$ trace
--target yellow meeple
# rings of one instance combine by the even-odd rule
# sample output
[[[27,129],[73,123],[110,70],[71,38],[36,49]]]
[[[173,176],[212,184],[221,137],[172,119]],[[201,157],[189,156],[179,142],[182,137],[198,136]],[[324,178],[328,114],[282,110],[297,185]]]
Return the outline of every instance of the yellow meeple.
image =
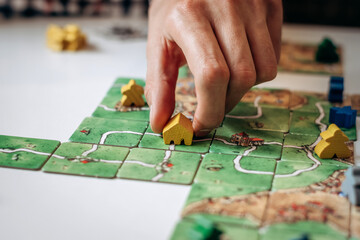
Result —
[[[337,125],[333,124],[331,124],[326,131],[323,132],[319,135],[323,138],[322,139],[316,146],[314,150],[317,155],[321,158],[324,159],[329,158],[333,158],[336,154],[336,157],[341,158],[347,158],[351,156],[351,152],[344,142],[349,141],[348,137],[345,135]]]
[[[124,106],[129,107],[133,106],[137,107],[141,107],[145,105],[145,103],[142,96],[144,94],[144,90],[143,87],[137,84],[136,84],[135,80],[131,79],[128,84],[127,84],[121,88],[121,92],[123,95],[121,99],[121,104]]]
[[[180,145],[183,140],[185,145],[190,145],[192,144],[193,132],[192,124],[191,120],[186,117],[183,114],[179,113],[178,114],[171,118],[164,128],[163,131],[163,139],[165,144],[170,144],[172,140],[173,141],[175,145]]]
[[[46,35],[47,41],[47,46],[51,49],[55,51],[65,51],[63,50],[72,51],[76,51],[86,46],[86,38],[85,34],[81,32],[80,28],[76,25],[72,24],[68,24],[63,28],[59,26],[55,25],[49,25]]]

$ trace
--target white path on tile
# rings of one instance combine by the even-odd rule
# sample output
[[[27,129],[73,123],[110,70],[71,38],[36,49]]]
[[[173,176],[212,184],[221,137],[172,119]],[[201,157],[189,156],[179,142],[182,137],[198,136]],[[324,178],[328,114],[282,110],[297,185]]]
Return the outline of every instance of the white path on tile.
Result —
[[[125,163],[136,164],[146,167],[153,168],[157,165],[153,164],[150,164],[146,163],[136,160],[125,160],[124,164]]]
[[[307,157],[313,161],[314,163],[311,167],[304,169],[297,170],[294,172],[290,174],[275,175],[275,178],[279,178],[292,177],[296,176],[304,172],[306,172],[311,171],[315,169],[320,165],[321,165],[321,162],[315,158],[314,157],[312,151],[311,151],[308,149],[304,151],[308,152],[307,153]]]
[[[20,148],[18,149],[13,149],[15,150],[9,149],[0,149],[0,152],[7,153],[22,152],[27,152],[35,154],[40,155],[48,156],[52,154],[50,153],[46,153],[33,150],[24,148]]]
[[[307,153],[307,157],[315,163],[311,167],[304,169],[297,170],[290,174],[278,174],[273,177],[280,178],[293,177],[305,172],[311,171],[317,168],[322,163],[313,156],[313,149],[321,139],[321,136],[319,135],[315,142],[309,146],[309,148],[291,145],[284,145],[283,147],[287,148],[291,148],[302,149]],[[247,156],[252,151],[256,150],[256,147],[252,147],[244,152],[244,154],[237,156],[234,160],[234,166],[236,170],[240,172],[254,174],[258,174],[273,175],[273,172],[256,171],[243,169],[240,164],[240,162],[243,156]],[[319,127],[320,131],[322,132],[326,130],[327,126],[321,122],[325,115],[323,107],[321,106],[321,102],[318,102],[315,104],[318,109],[319,115],[315,122]],[[278,142],[267,142],[263,144],[270,144],[283,145]],[[231,145],[226,140],[222,139],[215,139],[222,141],[226,144]],[[258,107],[258,102],[253,104]]]
[[[260,105],[259,104],[260,99],[261,101],[261,96],[257,96],[254,101],[254,107],[258,108],[257,109],[257,113],[256,115],[248,116],[237,116],[231,115],[227,115],[225,116],[229,118],[242,119],[256,119],[261,117],[262,115],[262,109]]]
[[[156,169],[159,173],[154,177],[151,180],[151,181],[156,182],[160,180],[164,175],[164,174],[170,170],[170,169],[167,170],[163,168],[165,167],[168,162],[171,156],[172,151],[171,149],[166,151],[165,150],[165,155],[162,162],[156,168]],[[172,143],[169,148],[171,148],[171,146],[175,147],[174,143],[173,145]]]
[[[124,133],[128,134],[143,135],[143,133],[131,131],[109,131],[104,133],[103,133],[100,139],[99,143],[95,144],[93,144],[92,148],[88,150],[83,153],[82,152],[82,156],[87,156],[91,153],[96,151],[98,149],[99,145],[97,145],[100,144],[104,144],[108,136],[112,134],[117,134]]]
[[[217,137],[215,137],[214,140],[217,140],[222,142],[227,145],[237,146],[237,144],[235,143],[228,142],[227,140]]]
[[[322,132],[326,130],[327,129],[327,125],[321,122],[322,120],[325,116],[324,110],[322,106],[321,107],[321,102],[318,102],[315,104],[318,109],[320,114],[318,118],[315,121],[315,122],[319,127],[320,132]],[[321,141],[321,137],[320,134],[314,143],[310,145],[310,149],[314,149],[317,144]]]
[[[240,162],[243,157],[246,156],[253,151],[257,149],[257,147],[256,146],[252,146],[252,147],[246,150],[243,154],[239,155],[233,160],[234,164],[234,167],[237,171],[249,174],[269,175],[273,175],[273,172],[259,171],[253,170],[249,170],[242,168]]]

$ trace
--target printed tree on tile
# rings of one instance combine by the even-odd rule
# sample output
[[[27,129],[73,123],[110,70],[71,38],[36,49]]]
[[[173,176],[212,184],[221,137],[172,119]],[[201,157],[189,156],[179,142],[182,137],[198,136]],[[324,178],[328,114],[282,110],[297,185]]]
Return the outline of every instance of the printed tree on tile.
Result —
[[[333,158],[336,154],[336,157],[341,158],[346,158],[350,157],[351,153],[349,149],[346,145],[345,142],[349,141],[348,137],[334,124],[331,124],[326,131],[322,132],[320,135],[323,139],[317,144],[314,150],[315,152],[320,158],[324,159],[329,158]]]

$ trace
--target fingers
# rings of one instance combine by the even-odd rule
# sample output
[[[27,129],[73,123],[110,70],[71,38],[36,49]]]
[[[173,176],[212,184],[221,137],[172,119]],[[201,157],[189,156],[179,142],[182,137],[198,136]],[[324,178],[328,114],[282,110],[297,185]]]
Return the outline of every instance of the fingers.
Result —
[[[150,107],[150,122],[152,130],[156,133],[160,133],[174,111],[175,99],[175,89],[179,64],[179,57],[174,57],[174,53],[179,51],[173,43],[169,43],[166,39],[156,36],[149,36],[147,48],[147,71],[145,92],[145,96]]]
[[[268,1],[267,24],[269,32],[272,42],[277,59],[278,63],[280,59],[281,41],[281,37],[283,17],[283,12],[282,1],[280,0],[271,0],[273,1]]]
[[[213,27],[230,71],[230,80],[228,85],[226,101],[226,112],[229,112],[240,100],[245,93],[255,84],[256,78],[256,72],[246,33],[245,26],[242,19],[239,14],[239,6],[235,6],[229,2],[222,2],[222,8],[213,9],[216,11],[210,13],[213,19],[212,24]],[[219,14],[223,15],[227,14],[227,18],[220,18],[214,17]]]
[[[193,127],[194,131],[197,136],[204,136],[214,128],[220,125],[224,116],[225,108],[225,103],[227,87],[229,76],[229,71],[224,57],[208,20],[202,15],[197,14],[200,10],[195,1],[188,1],[189,6],[179,8],[173,20],[174,27],[174,31],[170,31],[170,34],[182,50],[186,58],[188,64],[195,78],[196,92],[198,103],[193,122]],[[182,21],[175,21],[180,18],[186,20]],[[180,28],[183,31],[175,31]],[[181,16],[186,14],[186,17]],[[195,5],[190,5],[195,3]]]

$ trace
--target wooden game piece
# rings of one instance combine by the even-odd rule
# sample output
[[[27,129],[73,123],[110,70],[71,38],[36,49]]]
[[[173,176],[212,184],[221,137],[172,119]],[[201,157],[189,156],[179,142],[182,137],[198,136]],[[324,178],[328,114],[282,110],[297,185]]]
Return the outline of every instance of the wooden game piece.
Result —
[[[337,52],[337,48],[331,40],[332,39],[326,38],[324,38],[324,39],[320,44],[318,47],[315,57],[315,59],[317,62],[324,63],[335,63],[339,62],[340,59],[338,54]]]
[[[337,158],[346,158],[350,157],[351,153],[349,149],[344,142],[349,141],[349,140],[347,136],[338,128],[336,124],[331,124],[326,131],[322,132],[320,135],[323,139],[317,144],[314,150],[315,152],[320,158],[325,159],[332,158],[336,155]]]
[[[351,109],[351,106],[345,106],[341,108],[337,107],[332,107],[330,110],[329,122],[332,123],[336,124],[339,127],[350,128],[354,126],[356,121],[356,117],[357,111]]]
[[[137,84],[136,84],[135,80],[131,79],[128,84],[124,86],[121,88],[121,92],[123,95],[121,99],[121,104],[124,106],[130,107],[132,106],[141,107],[145,105],[145,103],[142,97],[142,96],[144,93],[143,87]]]
[[[214,223],[214,222],[202,216],[197,216],[195,220],[195,224],[190,230],[189,228],[188,236],[189,234],[189,239],[194,240],[211,240],[220,239],[221,234],[222,236],[222,231],[219,229],[217,227]]]
[[[328,96],[328,100],[333,103],[334,102],[343,102],[343,97],[344,83],[344,79],[343,77],[335,76],[331,76],[330,79],[330,86]]]
[[[190,119],[186,118],[183,114],[179,113],[178,114],[171,118],[164,128],[163,131],[163,135],[164,143],[167,144],[171,144],[172,141],[176,145],[180,145],[183,140],[185,145],[190,145],[192,144],[193,132],[192,123]]]
[[[55,51],[61,51],[65,50],[70,51],[76,51],[85,47],[86,45],[86,38],[85,34],[83,34],[78,26],[73,24],[69,24],[62,28],[56,25],[51,25],[49,26],[46,34],[47,40],[47,46],[51,49]]]

